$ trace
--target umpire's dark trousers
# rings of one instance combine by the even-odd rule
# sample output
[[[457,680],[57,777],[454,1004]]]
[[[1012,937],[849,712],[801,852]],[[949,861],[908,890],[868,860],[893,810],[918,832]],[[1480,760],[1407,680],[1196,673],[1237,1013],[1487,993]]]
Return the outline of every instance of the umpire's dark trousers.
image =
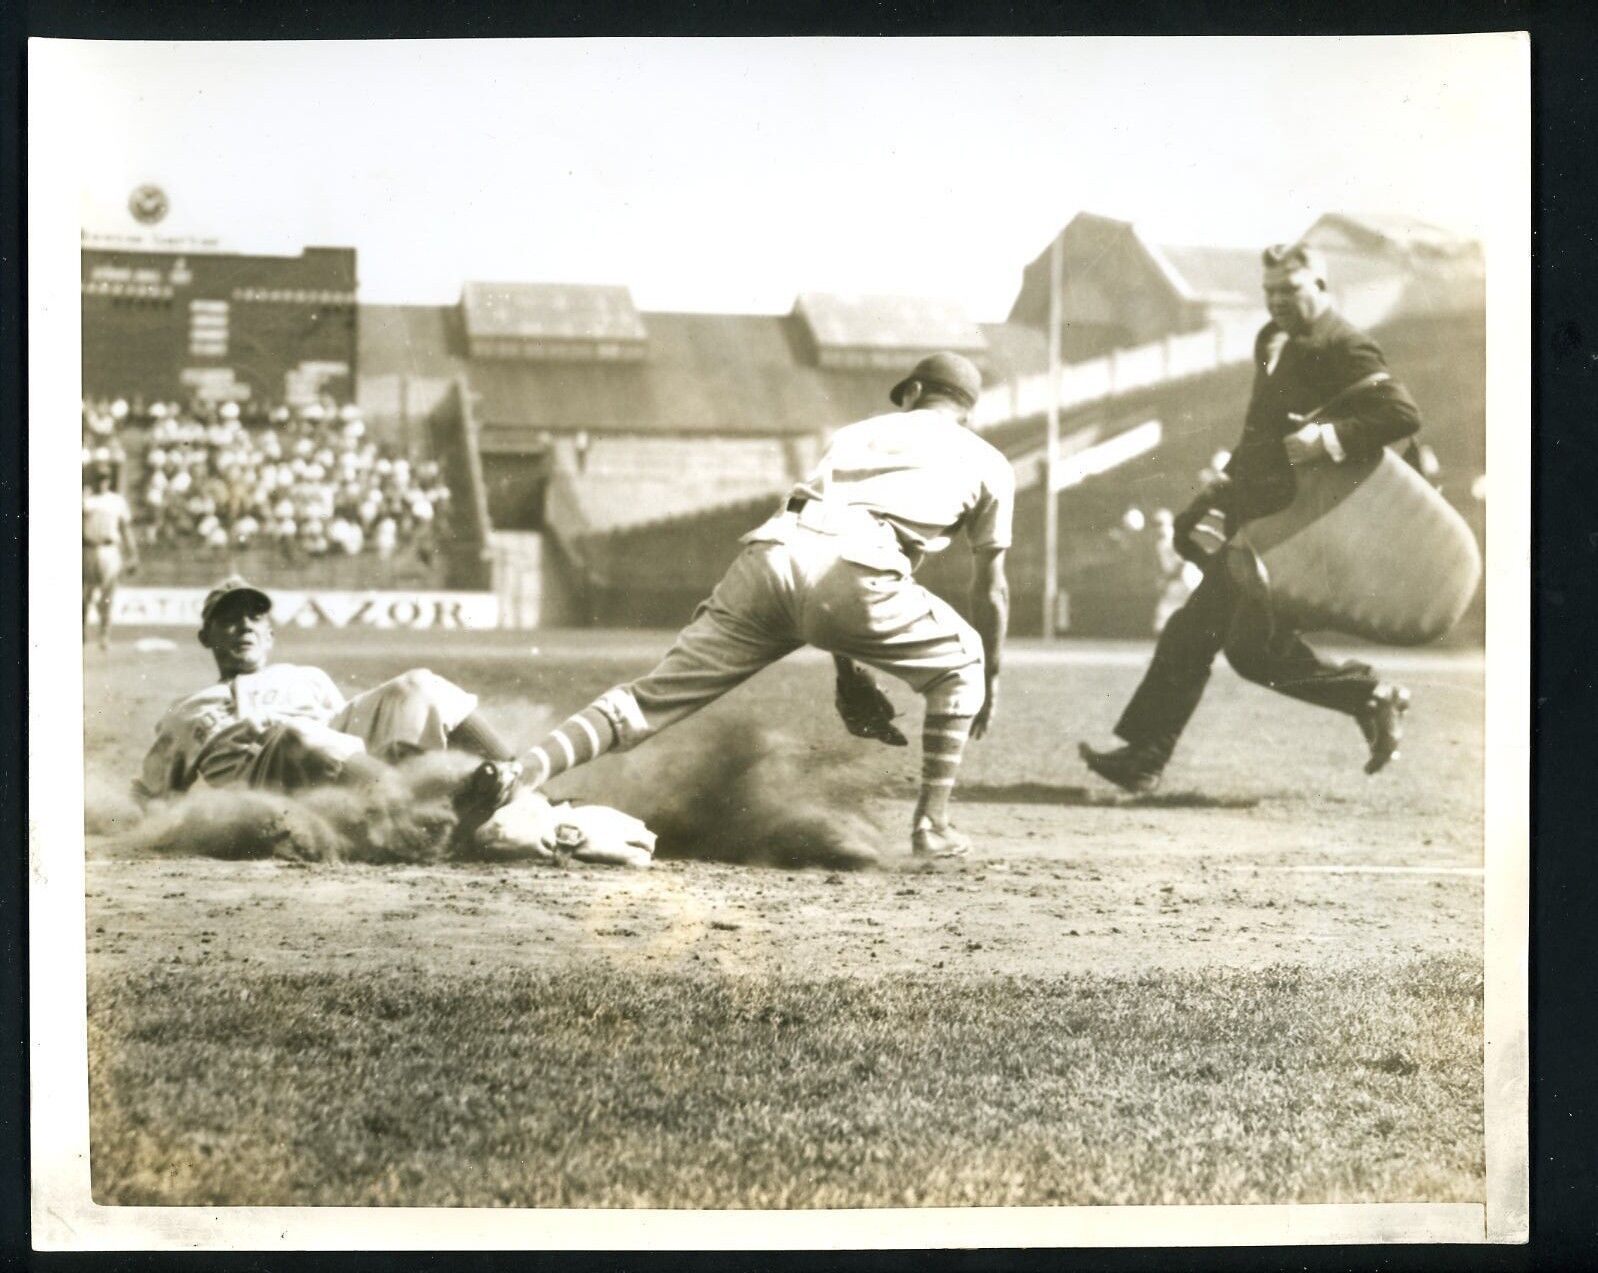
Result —
[[[1161,764],[1170,756],[1204,692],[1215,656],[1224,649],[1231,666],[1244,678],[1301,701],[1353,715],[1365,708],[1379,683],[1370,666],[1352,661],[1334,665],[1320,658],[1296,631],[1274,625],[1267,604],[1233,581],[1222,561],[1216,560],[1185,605],[1170,617],[1158,640],[1152,662],[1116,726],[1115,733],[1126,742],[1150,750]]]

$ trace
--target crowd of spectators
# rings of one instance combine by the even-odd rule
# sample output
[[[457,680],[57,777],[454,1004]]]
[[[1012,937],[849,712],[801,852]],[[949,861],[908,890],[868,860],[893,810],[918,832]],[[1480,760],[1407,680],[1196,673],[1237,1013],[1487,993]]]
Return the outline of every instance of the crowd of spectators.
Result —
[[[84,404],[84,470],[106,464],[121,470],[135,437],[141,457],[128,496],[140,536],[147,545],[194,548],[219,557],[265,545],[275,547],[286,559],[369,552],[386,559],[407,548],[429,561],[450,513],[450,491],[435,460],[414,460],[368,438],[358,408],[322,402],[296,408],[242,409],[235,403],[183,406],[159,402],[134,408],[122,402]]]

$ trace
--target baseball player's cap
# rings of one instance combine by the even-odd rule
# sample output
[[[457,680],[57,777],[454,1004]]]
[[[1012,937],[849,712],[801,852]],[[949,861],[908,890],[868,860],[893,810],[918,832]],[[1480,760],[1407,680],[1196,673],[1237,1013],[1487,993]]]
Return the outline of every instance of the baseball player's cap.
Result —
[[[927,356],[917,363],[909,375],[891,389],[890,400],[897,406],[902,406],[904,394],[911,383],[919,383],[926,388],[936,388],[952,394],[969,406],[974,406],[982,390],[981,372],[970,360],[956,353],[944,351]]]
[[[234,575],[222,580],[207,594],[202,604],[202,626],[207,623],[218,606],[230,598],[243,594],[255,600],[262,612],[269,612],[273,605],[268,594],[251,585],[240,576]]]
[[[1328,281],[1327,263],[1321,253],[1301,243],[1271,245],[1262,252],[1262,263],[1266,282],[1279,281],[1301,270],[1308,270],[1324,286]]]

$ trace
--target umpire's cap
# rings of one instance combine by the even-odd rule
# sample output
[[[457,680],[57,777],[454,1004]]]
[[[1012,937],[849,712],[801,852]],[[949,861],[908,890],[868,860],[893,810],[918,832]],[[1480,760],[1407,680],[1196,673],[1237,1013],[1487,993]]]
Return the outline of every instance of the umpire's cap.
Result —
[[[968,407],[974,406],[981,392],[982,385],[981,372],[970,360],[954,352],[944,351],[929,355],[918,362],[909,375],[892,389],[889,399],[897,406],[903,406],[903,399],[910,383],[919,383],[925,388],[946,392],[960,400]]]
[[[219,582],[206,596],[202,605],[202,627],[209,621],[213,613],[224,601],[242,594],[252,599],[262,613],[269,612],[273,605],[268,594],[251,585],[240,576],[232,575]]]
[[[1265,248],[1262,254],[1262,266],[1266,282],[1284,280],[1295,272],[1308,270],[1324,289],[1328,283],[1328,272],[1325,258],[1315,249],[1301,242],[1288,244],[1278,244]]]

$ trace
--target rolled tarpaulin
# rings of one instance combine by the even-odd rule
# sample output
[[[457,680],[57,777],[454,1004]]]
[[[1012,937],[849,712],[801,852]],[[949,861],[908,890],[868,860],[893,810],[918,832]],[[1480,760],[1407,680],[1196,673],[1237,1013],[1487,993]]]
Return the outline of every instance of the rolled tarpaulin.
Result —
[[[1482,563],[1476,540],[1462,517],[1411,467],[1386,448],[1377,457],[1316,465],[1297,470],[1297,496],[1286,509],[1246,524],[1227,547],[1234,576],[1252,578],[1265,587],[1275,619],[1301,630],[1334,630],[1383,643],[1418,645],[1438,639],[1457,623],[1480,585]]]

